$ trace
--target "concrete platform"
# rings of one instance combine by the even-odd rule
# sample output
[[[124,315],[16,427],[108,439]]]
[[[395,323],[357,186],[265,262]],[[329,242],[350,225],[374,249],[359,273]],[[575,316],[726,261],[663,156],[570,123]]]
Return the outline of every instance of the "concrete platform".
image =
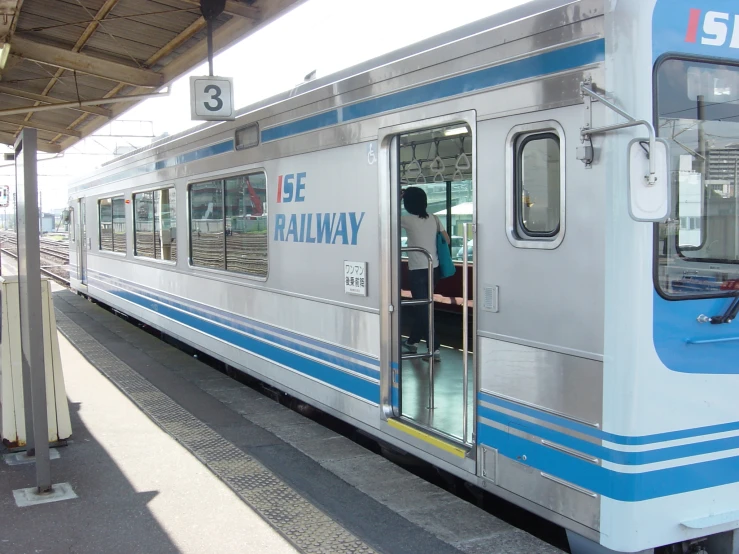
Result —
[[[421,479],[368,450],[231,379],[78,296],[66,291],[54,293],[60,339],[67,390],[73,415],[73,440],[52,463],[52,480],[71,483],[78,499],[18,509],[11,491],[34,485],[34,466],[0,466],[0,552],[247,552],[528,553],[555,553],[561,551]]]

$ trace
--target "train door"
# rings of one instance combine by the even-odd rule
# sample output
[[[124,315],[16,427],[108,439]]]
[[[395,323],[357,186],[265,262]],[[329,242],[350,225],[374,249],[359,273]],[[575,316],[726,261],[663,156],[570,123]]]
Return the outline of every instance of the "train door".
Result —
[[[383,223],[385,274],[388,280],[383,336],[388,347],[385,368],[390,374],[385,414],[391,420],[427,431],[449,443],[467,446],[473,444],[475,372],[473,340],[475,333],[473,286],[474,280],[475,169],[474,112],[462,116],[447,117],[385,130],[382,158],[388,169],[389,199]],[[454,275],[437,281],[432,291],[427,285],[434,279],[437,255],[435,238],[437,226],[446,230],[452,243],[446,245],[455,267]],[[415,215],[424,205],[428,218]]]
[[[79,199],[78,222],[78,239],[77,243],[78,265],[78,271],[79,279],[82,285],[87,285],[87,246],[86,223],[86,218],[85,199]]]

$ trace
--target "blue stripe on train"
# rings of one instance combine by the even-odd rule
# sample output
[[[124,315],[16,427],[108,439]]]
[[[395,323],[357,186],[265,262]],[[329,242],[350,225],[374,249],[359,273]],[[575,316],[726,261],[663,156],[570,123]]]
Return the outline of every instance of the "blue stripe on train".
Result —
[[[739,457],[732,457],[676,467],[638,473],[624,473],[600,466],[526,439],[508,433],[479,422],[478,427],[478,443],[497,449],[499,454],[593,492],[612,499],[631,502],[642,501],[725,485],[739,482]]]
[[[598,439],[623,445],[645,445],[669,441],[700,437],[705,435],[735,431],[739,430],[739,422],[733,422],[690,429],[686,429],[642,436],[625,436],[607,432],[558,416],[512,402],[480,392],[478,396],[478,400],[489,403],[532,417],[591,436]]]
[[[609,462],[625,465],[639,465],[655,463],[734,449],[739,449],[739,436],[706,441],[639,452],[627,452],[616,450],[575,437],[571,435],[494,410],[484,406],[478,406],[478,416],[491,420],[518,430]]]
[[[249,333],[312,356],[321,357],[334,364],[379,380],[379,360],[370,356],[277,327],[211,306],[207,306],[178,297],[101,272],[90,270],[91,275],[95,275],[100,281],[112,287],[135,293],[214,322]],[[349,358],[349,360],[331,356],[325,352],[318,352],[309,346],[301,345],[297,341]]]
[[[374,403],[379,403],[379,383],[345,372],[299,354],[261,340],[247,336],[235,330],[187,313],[164,304],[120,289],[111,289],[107,292],[210,336],[291,369]]]
[[[268,142],[378,114],[447,98],[526,79],[544,76],[603,61],[605,54],[605,39],[598,39],[481,70],[453,77],[384,96],[363,101],[326,112],[265,129],[261,133],[261,142]]]

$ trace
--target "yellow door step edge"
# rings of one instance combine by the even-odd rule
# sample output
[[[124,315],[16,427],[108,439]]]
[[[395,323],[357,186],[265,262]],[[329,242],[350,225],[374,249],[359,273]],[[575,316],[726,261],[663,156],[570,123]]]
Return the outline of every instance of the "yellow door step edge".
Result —
[[[416,428],[393,419],[388,419],[387,421],[388,425],[396,429],[412,436],[429,444],[463,459],[466,455],[466,450],[461,447],[453,445],[448,442],[436,437],[431,434],[421,431]]]

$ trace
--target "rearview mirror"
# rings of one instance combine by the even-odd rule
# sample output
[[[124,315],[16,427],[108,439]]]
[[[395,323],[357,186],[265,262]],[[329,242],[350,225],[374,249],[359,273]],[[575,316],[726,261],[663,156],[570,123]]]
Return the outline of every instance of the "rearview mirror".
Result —
[[[628,171],[629,179],[629,209],[630,215],[635,221],[660,222],[667,220],[670,211],[671,183],[669,168],[669,149],[665,140],[657,139],[655,143],[654,152],[650,152],[649,139],[635,139],[629,145],[628,159],[629,163]],[[650,183],[650,160],[654,157],[654,180]]]

